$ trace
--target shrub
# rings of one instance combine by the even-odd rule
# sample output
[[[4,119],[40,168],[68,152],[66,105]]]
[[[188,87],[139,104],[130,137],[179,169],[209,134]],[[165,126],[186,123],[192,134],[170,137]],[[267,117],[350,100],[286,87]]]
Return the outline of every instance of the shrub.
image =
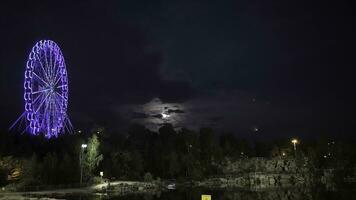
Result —
[[[0,186],[6,185],[7,183],[7,171],[1,168],[0,169]]]
[[[153,175],[152,177],[151,173],[147,172],[148,173],[145,173],[144,177],[144,181],[147,182],[152,182],[153,180]]]

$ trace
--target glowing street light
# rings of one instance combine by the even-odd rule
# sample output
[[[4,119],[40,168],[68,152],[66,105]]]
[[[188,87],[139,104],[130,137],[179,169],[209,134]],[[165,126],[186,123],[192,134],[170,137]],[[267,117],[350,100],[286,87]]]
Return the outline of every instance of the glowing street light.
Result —
[[[83,153],[86,148],[87,148],[87,144],[81,144],[80,159],[80,186],[82,185],[83,173]]]
[[[102,171],[100,171],[101,182],[103,182],[103,178],[104,172]]]
[[[296,139],[292,139],[291,142],[293,144],[294,148],[295,155],[296,157],[296,145],[300,142]]]

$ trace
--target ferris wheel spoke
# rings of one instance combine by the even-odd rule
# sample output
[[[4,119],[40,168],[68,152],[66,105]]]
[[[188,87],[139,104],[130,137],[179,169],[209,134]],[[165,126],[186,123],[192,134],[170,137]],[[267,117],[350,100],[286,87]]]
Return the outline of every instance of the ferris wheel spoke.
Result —
[[[50,124],[52,120],[51,121],[51,117],[53,114],[53,99],[51,98],[49,102],[49,112],[45,112],[49,114],[47,115],[51,115],[48,117],[49,123]]]
[[[49,99],[47,108],[45,112],[46,114],[47,112],[47,118],[49,127],[54,127],[50,124],[53,124],[55,112],[54,103],[55,101],[52,95],[50,99]]]
[[[31,93],[34,94],[41,93],[47,91],[52,90],[50,89],[42,89],[44,90],[39,90]]]
[[[59,70],[60,72],[60,68],[58,67],[56,71],[55,78],[54,78],[56,81],[54,85],[56,85],[61,77]],[[59,75],[59,76],[58,77],[58,75]],[[58,79],[57,80],[57,78],[58,78]]]
[[[50,81],[50,67],[48,63],[47,56],[47,50],[43,50],[44,52],[44,57],[47,73],[48,77],[48,81]]]
[[[65,98],[60,94],[56,91],[56,94],[63,99],[67,101],[67,99]]]
[[[50,93],[48,93],[44,99],[42,101],[35,112],[36,114],[42,106],[43,104],[49,96]]]
[[[56,87],[56,88],[60,88],[68,86],[67,84],[65,85],[61,85]]]
[[[47,112],[49,105],[47,102],[44,109],[44,114],[43,118],[45,119],[49,118],[45,115],[48,115],[48,112]]]
[[[63,109],[62,102],[58,99],[57,98],[55,102],[56,104],[59,108],[61,111],[62,107]]]
[[[58,78],[55,83],[54,86],[56,86],[61,78],[61,76],[59,77]]]
[[[53,76],[53,70],[52,55],[53,50],[54,49],[50,48],[49,55],[49,65],[51,72],[50,77],[52,80]]]
[[[57,80],[58,71],[57,62],[56,58],[54,56],[53,70],[53,77],[52,75],[53,79],[53,80]]]
[[[48,117],[49,119],[48,114],[48,109],[49,105],[47,102],[44,110],[44,115],[43,116],[42,125],[40,126],[44,127],[48,127]]]
[[[42,81],[45,85],[46,86],[50,85],[37,74],[38,73],[33,72],[32,71],[33,75],[35,75],[38,80]]]
[[[44,93],[40,93],[34,100],[33,102],[32,100],[32,104],[36,103],[39,98],[40,100],[40,98],[43,94]]]
[[[56,102],[55,102],[58,108],[58,110],[63,110],[63,108],[64,108],[62,104],[63,102],[58,98],[56,98]],[[66,100],[66,99],[62,97],[62,96],[57,93],[56,95],[61,97],[62,99]]]
[[[57,74],[56,69],[56,60],[53,54],[51,55],[52,61],[52,76],[53,80],[56,80],[56,72]],[[52,51],[53,53],[53,50]]]
[[[46,79],[49,80],[48,75],[46,71],[47,70],[45,70],[40,58],[36,52],[35,56],[37,57],[38,61],[39,62],[44,75],[45,75]]]
[[[53,105],[54,109],[55,121],[59,121],[57,120],[62,117],[60,117],[61,115],[61,113],[62,107],[59,102],[56,101],[58,100],[54,101]]]
[[[48,50],[48,54],[49,54],[47,58],[48,58],[48,59],[47,63],[48,61],[49,73],[50,71],[49,75],[50,81],[52,84],[54,80],[53,81],[54,76],[53,78],[53,73],[52,58],[52,50],[50,50],[52,49]]]

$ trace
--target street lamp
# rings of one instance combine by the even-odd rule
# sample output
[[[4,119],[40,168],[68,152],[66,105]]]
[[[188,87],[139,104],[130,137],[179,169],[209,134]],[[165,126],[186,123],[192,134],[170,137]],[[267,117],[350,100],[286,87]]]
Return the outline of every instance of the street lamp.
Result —
[[[194,145],[191,144],[187,145],[187,147],[188,159],[189,163],[187,163],[186,177],[188,177],[189,172],[190,157],[190,150],[193,146]]]
[[[82,185],[83,173],[83,153],[86,148],[87,148],[87,144],[83,144],[81,145],[80,158],[80,186]]]
[[[100,171],[101,182],[103,182],[103,178],[104,172],[102,171]]]
[[[291,142],[293,144],[294,148],[295,155],[296,157],[296,145],[300,142],[296,139],[292,139]]]

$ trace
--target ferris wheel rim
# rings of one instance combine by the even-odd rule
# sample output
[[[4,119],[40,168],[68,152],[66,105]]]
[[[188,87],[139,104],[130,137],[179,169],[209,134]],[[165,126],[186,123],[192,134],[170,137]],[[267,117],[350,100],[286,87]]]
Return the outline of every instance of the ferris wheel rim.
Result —
[[[26,65],[24,87],[25,89],[24,94],[26,118],[30,123],[29,128],[31,133],[35,135],[41,132],[46,132],[48,137],[57,136],[62,131],[66,118],[67,120],[66,112],[68,105],[68,80],[66,67],[63,55],[58,45],[54,41],[48,40],[41,40],[34,45],[29,55]]]

